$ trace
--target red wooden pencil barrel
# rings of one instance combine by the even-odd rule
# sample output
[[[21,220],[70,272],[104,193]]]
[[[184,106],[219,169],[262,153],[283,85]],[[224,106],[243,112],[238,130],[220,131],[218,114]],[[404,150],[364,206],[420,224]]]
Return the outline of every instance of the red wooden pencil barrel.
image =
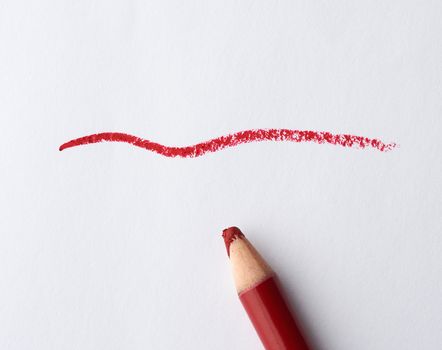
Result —
[[[270,277],[253,288],[244,292],[239,295],[240,299],[260,338],[266,349],[286,349],[307,350],[308,348],[285,301],[284,300],[276,283],[274,277]]]
[[[237,290],[240,299],[265,348],[269,350],[311,350],[307,345],[297,325],[293,316],[278,287],[272,270],[238,228],[232,227],[223,231],[223,235],[230,260],[232,264],[232,269]]]

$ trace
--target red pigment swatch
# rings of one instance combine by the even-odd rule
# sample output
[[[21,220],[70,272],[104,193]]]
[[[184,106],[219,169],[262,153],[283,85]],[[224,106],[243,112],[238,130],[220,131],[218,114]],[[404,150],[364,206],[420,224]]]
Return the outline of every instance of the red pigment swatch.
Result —
[[[329,144],[357,148],[372,148],[383,152],[391,150],[396,147],[396,143],[385,143],[378,139],[346,134],[333,134],[329,132],[321,132],[305,130],[277,129],[255,129],[242,131],[205,141],[191,146],[175,147],[166,146],[146,139],[127,134],[115,132],[107,132],[89,135],[69,141],[61,145],[59,149],[61,151],[65,149],[81,145],[97,143],[104,141],[113,142],[124,142],[159,154],[166,157],[174,157],[191,158],[198,157],[211,152],[216,152],[228,147],[234,147],[239,145],[253,142],[268,141],[285,141],[298,143],[303,142],[312,142],[320,144]]]

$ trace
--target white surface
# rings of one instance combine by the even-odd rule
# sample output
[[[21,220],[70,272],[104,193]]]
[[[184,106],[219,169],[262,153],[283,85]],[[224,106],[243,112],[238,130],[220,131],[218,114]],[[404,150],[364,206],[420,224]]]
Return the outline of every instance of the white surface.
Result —
[[[1,1],[0,10],[1,219],[0,224],[0,349],[258,349],[260,344],[235,294],[220,231],[228,225],[239,225],[278,272],[292,304],[296,305],[309,337],[319,350],[438,349],[442,347],[441,129],[442,125],[442,1],[149,1]],[[196,159],[169,159],[122,144],[99,144],[58,152],[59,144],[76,137],[100,131],[127,132],[169,145],[187,145],[235,131],[261,127],[279,127],[346,132],[398,142],[401,148],[385,154],[372,150],[363,151],[316,144],[265,143],[245,145]]]

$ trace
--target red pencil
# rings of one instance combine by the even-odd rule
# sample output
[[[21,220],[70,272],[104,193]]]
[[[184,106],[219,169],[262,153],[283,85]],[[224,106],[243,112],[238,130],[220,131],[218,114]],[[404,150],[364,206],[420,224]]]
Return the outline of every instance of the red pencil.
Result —
[[[231,263],[236,287],[239,297],[266,350],[310,350],[307,345],[275,281],[275,275],[269,266],[237,227],[231,227],[223,231],[223,236]]]

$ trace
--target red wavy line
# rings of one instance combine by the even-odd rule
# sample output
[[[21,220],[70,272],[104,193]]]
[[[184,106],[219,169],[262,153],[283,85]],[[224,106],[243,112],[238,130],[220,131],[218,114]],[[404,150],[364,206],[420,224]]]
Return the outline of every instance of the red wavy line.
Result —
[[[373,148],[382,152],[391,150],[396,147],[396,143],[385,143],[378,139],[346,134],[333,134],[329,132],[321,132],[305,130],[277,129],[256,129],[242,131],[216,138],[190,146],[178,147],[170,147],[135,136],[116,132],[107,132],[89,135],[69,141],[61,145],[59,149],[61,151],[65,149],[81,145],[97,143],[104,141],[113,142],[124,142],[159,154],[168,157],[178,157],[189,158],[198,157],[210,152],[216,152],[228,147],[233,147],[247,143],[265,141],[313,142],[320,144],[326,143],[345,147],[364,148]]]

